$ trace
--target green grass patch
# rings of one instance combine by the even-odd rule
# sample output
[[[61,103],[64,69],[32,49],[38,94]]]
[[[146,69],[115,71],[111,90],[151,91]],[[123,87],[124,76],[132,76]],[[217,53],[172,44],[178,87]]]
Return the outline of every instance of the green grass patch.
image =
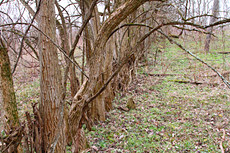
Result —
[[[174,45],[166,43],[169,47],[161,49],[157,56],[156,66],[154,66],[155,55],[156,46],[154,46],[147,60],[150,64],[146,67],[142,67],[138,69],[138,79],[142,80],[142,84],[133,84],[142,92],[135,94],[135,98],[137,109],[128,112],[124,112],[117,109],[119,106],[126,107],[127,96],[122,98],[119,95],[114,101],[114,109],[109,114],[108,122],[101,122],[96,125],[94,130],[90,132],[86,132],[90,144],[98,147],[101,152],[111,149],[115,152],[118,150],[121,152],[170,152],[189,152],[216,153],[221,152],[219,145],[223,135],[223,130],[225,131],[225,139],[223,142],[223,147],[226,151],[230,150],[230,135],[226,133],[230,133],[230,99],[229,90],[223,84],[219,78],[203,77],[203,75],[210,75],[214,73],[205,66],[186,54]],[[220,71],[224,71],[223,62],[223,55],[215,53],[213,49],[207,54],[200,52],[194,48],[195,42],[186,43],[186,47],[215,68]],[[197,85],[191,84],[187,84],[175,82],[175,80],[181,80],[207,82],[205,84]],[[160,77],[149,76],[148,73],[155,74],[178,74],[176,75],[162,77],[157,83],[153,82]],[[213,82],[218,82],[217,86],[208,85]],[[230,60],[230,56],[226,56],[224,61]],[[129,94],[136,93],[130,89]]]

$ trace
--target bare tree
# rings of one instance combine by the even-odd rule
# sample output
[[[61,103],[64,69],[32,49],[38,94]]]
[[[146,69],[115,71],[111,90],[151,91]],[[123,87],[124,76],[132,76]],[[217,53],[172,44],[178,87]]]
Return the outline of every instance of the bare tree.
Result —
[[[83,117],[86,112],[89,98],[95,95],[103,86],[105,82],[104,77],[103,71],[104,65],[105,46],[112,32],[126,17],[137,9],[137,8],[148,0],[141,1],[133,0],[128,0],[114,11],[110,16],[103,24],[100,29],[95,40],[93,54],[89,61],[89,81],[83,85],[79,92],[75,97],[73,105],[71,108],[69,116],[69,125],[77,125],[71,127],[71,134],[75,135],[73,140],[74,144],[78,144],[78,138],[76,134],[80,127],[81,130]],[[97,98],[92,101],[93,105],[91,107],[91,114],[94,114],[92,119],[96,120],[95,119],[103,121],[105,120],[105,97],[103,93],[95,97]]]
[[[210,22],[210,24],[212,24],[217,21],[218,12],[219,8],[219,0],[214,0],[213,7],[212,11],[213,17],[211,17]],[[205,47],[204,49],[207,54],[209,52],[211,37],[213,31],[213,27],[211,27],[208,29],[209,35],[208,33],[206,39],[205,43]]]
[[[65,145],[64,130],[61,128],[63,124],[64,95],[63,94],[62,77],[60,67],[58,63],[58,58],[57,49],[55,45],[49,40],[44,35],[40,34],[39,43],[40,65],[40,77],[41,97],[40,101],[39,110],[42,120],[42,137],[41,152],[47,152],[50,150],[54,150],[61,153],[65,152]],[[48,36],[53,40],[56,40],[56,30],[55,7],[55,0],[49,0],[45,1],[41,0],[41,5],[38,22],[40,30]]]
[[[156,34],[151,39],[150,34],[160,29],[169,33],[171,28],[165,26],[174,26],[183,32],[187,30],[189,31],[188,27],[194,27],[195,30],[204,32],[205,28],[224,23],[229,22],[228,20],[205,27],[196,21],[200,21],[195,17],[197,11],[194,7],[198,4],[202,4],[201,0],[192,1],[184,0],[181,1],[175,0],[173,4],[169,3],[161,3],[165,0],[118,0],[114,1],[106,0],[102,1],[92,0],[80,0],[75,3],[71,2],[65,7],[61,6],[56,0],[41,0],[41,4],[39,18],[35,19],[39,27],[35,27],[36,23],[30,24],[18,20],[18,23],[11,23],[14,25],[30,25],[39,32],[39,48],[41,97],[39,108],[39,113],[34,116],[38,117],[41,115],[38,128],[39,135],[34,134],[36,137],[36,152],[65,152],[66,139],[69,143],[72,138],[74,152],[78,152],[87,147],[86,139],[81,126],[85,123],[90,128],[92,121],[104,121],[106,117],[106,111],[110,110],[112,106],[112,101],[115,95],[115,89],[121,88],[125,89],[131,80],[133,72],[134,64],[138,59],[144,55],[145,51],[152,42],[153,39],[160,36]],[[87,65],[85,69],[81,69],[76,63],[74,55],[76,47],[81,39],[82,33],[84,38],[83,57],[86,56]],[[68,92],[67,85],[68,76],[70,76],[70,91],[71,95],[74,99],[68,115],[68,109],[65,109],[65,97]],[[78,91],[78,81],[73,65],[77,66],[85,78],[83,83]],[[35,11],[29,5],[32,1],[19,0],[34,18]],[[76,32],[74,42],[70,45],[69,32],[71,36]],[[104,12],[99,11],[97,3],[105,5]],[[62,75],[59,63],[63,64],[64,70],[64,78]],[[77,13],[67,12],[70,6],[74,8]],[[31,38],[24,36],[22,28],[20,34],[26,40]],[[55,18],[55,4],[59,16]],[[68,123],[64,124],[63,113]],[[64,134],[63,126],[66,126],[66,133]],[[193,13],[189,12],[189,7],[193,9]],[[57,28],[59,37],[55,34]],[[141,8],[139,7],[145,3],[146,5]],[[61,55],[56,52],[61,50]],[[198,13],[198,17],[203,15]],[[82,67],[85,66],[83,60]],[[114,78],[114,82],[110,81]],[[70,128],[70,133],[67,132]],[[158,1],[153,3],[152,1]],[[80,16],[82,20],[79,20]]]

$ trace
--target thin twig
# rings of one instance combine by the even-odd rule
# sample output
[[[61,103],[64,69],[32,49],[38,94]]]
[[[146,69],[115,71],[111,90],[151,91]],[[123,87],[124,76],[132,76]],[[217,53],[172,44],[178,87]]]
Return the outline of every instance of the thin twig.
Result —
[[[37,27],[34,25],[32,25],[34,28],[47,38],[52,42],[50,43],[54,43],[52,44],[57,47],[60,52],[62,52],[65,57],[76,66],[78,70],[82,73],[88,78],[90,78],[84,73],[86,72],[83,72],[79,64],[75,61],[74,61],[67,55],[65,50],[61,48],[58,44],[53,41],[52,38],[51,38],[42,31]],[[8,24],[0,25],[0,27],[15,25],[19,24],[20,25],[24,24],[25,25],[30,25],[27,23],[10,23],[12,24]]]
[[[212,33],[204,31],[199,30],[194,28],[192,29],[182,27],[176,26],[171,26],[176,28],[179,29],[189,31],[193,31],[206,34],[210,34],[215,37],[218,37],[216,36]]]
[[[222,129],[223,130],[223,134],[222,139],[220,142],[220,145],[221,153],[225,153],[224,149],[222,144],[225,139],[225,131],[226,130]]]
[[[17,65],[21,56],[21,52],[22,53],[24,38],[25,39],[27,34],[29,31],[29,30],[33,23],[40,9],[41,1],[42,0],[40,0],[38,6],[37,10],[34,15],[31,22],[26,30],[25,34],[23,36],[21,43],[20,48],[17,59],[16,58],[16,62],[13,68],[12,73],[12,75],[15,71],[17,67]]]
[[[92,11],[93,13],[94,8],[96,5],[98,0],[94,0],[91,5],[89,11],[86,16],[86,19],[84,20],[82,25],[79,30],[77,34],[74,42],[72,46],[72,50],[71,48],[69,55],[70,57],[72,56],[77,45],[81,35],[87,24],[92,16]]]

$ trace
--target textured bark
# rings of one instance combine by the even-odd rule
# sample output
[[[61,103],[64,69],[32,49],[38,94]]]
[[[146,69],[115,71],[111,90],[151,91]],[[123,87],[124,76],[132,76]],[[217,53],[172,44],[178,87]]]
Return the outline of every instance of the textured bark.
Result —
[[[69,55],[70,50],[69,39],[68,40],[67,30],[65,24],[66,23],[59,24],[61,23],[57,20],[56,20],[58,31],[59,29],[59,33],[61,40],[61,46]],[[75,69],[72,69],[73,65],[74,64],[70,64],[69,70],[65,70],[68,71],[70,71],[70,82],[71,96],[74,97],[79,87],[79,83],[78,78],[77,78],[75,73]],[[68,116],[68,108],[65,104],[64,111],[64,118],[65,132],[66,142],[69,144],[71,141],[71,137],[69,133]],[[68,72],[67,72],[64,77],[63,79],[64,92],[65,90],[64,94],[66,94],[66,89],[68,74]],[[67,66],[70,61],[66,58],[65,59]]]
[[[140,35],[141,28],[139,27],[130,27],[122,29],[121,28],[121,32],[122,34],[120,39],[121,39],[119,58],[120,59],[122,59],[126,57],[130,54],[129,51],[130,51],[129,48],[133,47],[136,43],[138,38]],[[120,91],[125,91],[127,86],[128,86],[132,79],[134,70],[134,63],[136,59],[135,55],[130,58],[127,64],[125,64],[114,81],[113,82],[113,88]],[[131,14],[129,16],[126,20],[121,23],[123,24],[128,23],[132,23],[135,18],[138,11],[138,9]],[[134,22],[139,22],[137,21],[136,21]]]
[[[213,15],[213,16],[210,21],[210,24],[214,24],[212,23],[216,22],[217,19],[215,18],[218,16],[219,4],[219,0],[214,0],[212,13]],[[210,45],[211,39],[211,35],[213,31],[213,27],[210,27],[208,30],[208,32],[211,34],[207,34],[206,40],[205,43],[205,47],[204,49],[206,53],[209,52]]]
[[[63,79],[64,93],[65,95],[66,93],[66,88],[67,84],[68,72],[70,73],[70,86],[71,96],[74,97],[78,90],[80,85],[79,80],[76,75],[75,67],[66,57],[65,59],[68,70],[65,70],[65,75]],[[69,37],[67,31],[66,23],[62,12],[56,0],[56,6],[58,10],[59,14],[61,18],[62,24],[57,20],[56,21],[57,27],[59,31],[59,36],[61,40],[61,46],[66,52],[69,56],[70,50],[70,46]],[[65,104],[64,111],[64,119],[66,143],[69,144],[71,143],[71,136],[69,132],[68,115],[68,108]],[[74,59],[73,55],[72,58],[73,59]],[[68,66],[69,64],[69,68]]]
[[[84,143],[79,143],[81,142],[85,142],[80,139],[85,137],[79,136],[79,132],[82,128],[82,124],[81,122],[83,115],[84,99],[86,99],[82,96],[86,94],[85,93],[87,89],[88,81],[85,81],[75,96],[74,99],[73,105],[71,107],[71,111],[69,115],[69,126],[71,131],[73,146],[72,144],[73,149],[74,147],[73,152],[78,152],[85,147],[80,147],[84,145]],[[73,126],[74,125],[76,126]]]
[[[108,42],[106,47],[107,49],[105,60],[104,71],[105,72],[104,77],[105,80],[108,80],[112,73],[113,67],[113,52],[115,49],[115,41],[116,37],[114,36],[112,36]],[[113,88],[113,87],[110,83],[105,90],[105,94],[104,92],[105,98],[104,97],[105,104],[105,108],[107,112],[111,110],[112,108],[112,100],[114,99],[115,95]]]
[[[62,25],[56,18],[56,24],[59,31],[59,33],[61,40],[61,46],[69,55],[70,49],[69,38],[67,33],[67,29],[64,17],[63,18],[63,14],[60,8],[58,3],[56,1],[56,5],[59,12],[60,17],[61,15]],[[72,97],[76,94],[78,89],[79,89],[79,80],[76,75],[75,68],[73,64],[70,64],[68,71],[69,73],[70,71],[70,83],[71,95]],[[25,0],[20,0],[20,1],[29,12],[32,15],[36,14],[35,13],[33,9],[27,4]],[[70,63],[70,62],[66,57],[66,63]],[[64,84],[64,89],[66,86],[64,82]]]
[[[68,36],[66,23],[62,12],[56,0],[56,6],[58,10],[59,14],[61,18],[62,24],[56,19],[57,26],[59,31],[59,35],[61,40],[61,46],[66,52],[68,55],[70,52],[70,45],[69,36]],[[77,92],[79,89],[80,83],[79,85],[79,80],[76,75],[75,66],[71,63],[70,62],[66,57],[65,60],[68,66],[70,64],[69,70],[70,74],[70,86],[71,96],[74,97],[74,96]],[[66,88],[66,84],[67,78],[65,78],[64,81],[64,88]],[[67,72],[66,76],[68,74]],[[73,55],[72,58],[73,60]]]
[[[79,80],[76,75],[75,66],[71,63],[70,62],[66,57],[65,60],[68,66],[68,63],[70,63],[69,71],[70,75],[70,87],[71,95],[73,98],[79,89],[80,83],[79,85]],[[68,55],[70,52],[69,38],[67,32],[66,26],[65,25],[64,27],[65,23],[61,23],[63,24],[58,26],[58,27],[61,40],[61,46],[66,52]],[[66,86],[63,87],[66,88]],[[73,55],[72,58],[73,60]],[[66,81],[65,79],[64,81]]]
[[[6,121],[5,124],[5,128],[7,135],[10,135],[11,132],[15,132],[18,127],[19,129],[20,124],[19,123],[18,111],[17,109],[16,98],[14,90],[13,80],[11,72],[10,60],[9,59],[8,51],[3,41],[0,36],[0,88],[0,92],[3,104],[4,116]],[[10,146],[8,150],[8,152],[14,151],[15,152],[20,152],[20,149],[17,150],[17,148],[19,144],[22,137],[21,135],[17,135],[18,137],[17,139],[20,141],[16,142],[17,141],[8,142],[11,144],[6,144]]]
[[[43,123],[43,138],[42,136],[43,143],[41,147],[43,152],[47,152],[53,144],[55,140],[59,134],[59,137],[55,151],[61,153],[65,152],[65,142],[63,129],[60,129],[63,121],[63,115],[62,117],[63,109],[63,97],[64,97],[63,93],[62,80],[60,68],[58,61],[57,49],[47,38],[40,34],[39,43],[40,65],[40,80],[41,96],[40,105],[39,109]],[[54,40],[56,40],[56,26],[55,21],[56,23],[55,17],[54,0],[43,0],[41,3],[41,7],[39,15],[39,28],[47,35]]]
[[[105,74],[104,69],[106,64],[104,59],[106,55],[105,47],[109,37],[112,32],[126,17],[137,9],[137,8],[148,0],[127,0],[125,3],[115,10],[103,24],[100,29],[95,40],[94,45],[93,51],[92,55],[89,60],[89,79],[88,84],[84,84],[84,90],[78,95],[74,97],[74,101],[70,111],[69,118],[69,125],[77,125],[71,127],[71,134],[75,134],[74,141],[76,141],[77,137],[76,133],[77,133],[79,128],[81,128],[81,124],[83,120],[87,120],[85,116],[84,116],[88,109],[86,104],[85,104],[87,100],[98,92],[104,84],[105,80]],[[91,108],[90,115],[92,115],[90,119],[97,120],[101,120],[101,121],[105,120],[106,107],[105,106],[105,92],[97,96],[96,99],[91,102],[92,104]],[[111,55],[111,50],[107,50],[107,55]]]
[[[105,81],[103,72],[104,62],[105,48],[104,48],[112,31],[130,14],[136,10],[139,6],[146,2],[146,0],[128,0],[122,5],[113,13],[111,15],[105,22],[100,29],[94,44],[94,53],[89,62],[89,67],[90,71],[89,76],[90,80],[89,89],[89,93],[94,95],[101,88]],[[93,116],[93,119],[104,120],[105,120],[105,107],[104,94],[100,94],[97,98],[93,103],[93,108],[92,112]]]
[[[91,48],[91,44],[94,44],[95,41],[100,28],[100,19],[97,6],[94,7],[93,15],[91,21],[92,21],[90,25],[91,25],[90,27],[88,26],[85,30],[86,42],[85,40],[87,52],[87,66],[90,62],[90,58],[91,59],[94,53],[94,52]],[[90,112],[88,115],[91,119],[96,120],[105,120],[105,114],[104,116],[105,110],[103,107],[100,107],[104,105],[103,104],[94,103],[90,104],[90,106],[91,109]],[[85,2],[87,3],[90,4],[94,1],[91,0],[89,0]],[[102,99],[103,99],[102,95],[101,95],[97,98]],[[90,8],[86,8],[87,13],[89,9]],[[99,84],[103,84],[103,82],[99,82]],[[104,112],[99,115],[100,112]]]
[[[104,64],[104,60],[105,50],[104,48],[112,31],[130,14],[135,11],[138,7],[147,1],[148,0],[128,0],[111,14],[110,16],[105,22],[102,26],[99,31],[96,39],[94,45],[93,53],[89,61],[89,81],[87,86],[85,92],[83,92],[80,99],[78,99],[74,98],[74,103],[70,111],[69,121],[70,125],[75,124],[76,126],[71,128],[71,132],[73,133],[77,133],[81,119],[82,119],[82,115],[84,104],[86,100],[97,92],[101,88],[105,81],[103,72]],[[92,102],[96,107],[97,108],[93,110],[95,115],[93,117],[99,120],[104,120],[105,118],[105,103],[104,94],[102,94],[96,98],[97,99]]]

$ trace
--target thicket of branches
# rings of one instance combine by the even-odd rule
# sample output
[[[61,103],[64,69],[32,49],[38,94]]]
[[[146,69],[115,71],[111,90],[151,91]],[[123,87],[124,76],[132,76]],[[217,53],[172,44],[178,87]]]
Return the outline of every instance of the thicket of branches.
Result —
[[[15,1],[3,0],[0,3],[0,41],[1,89],[2,107],[4,111],[1,118],[4,118],[4,133],[1,137],[1,152],[22,152],[22,148],[28,152],[62,152],[67,144],[72,144],[73,151],[78,152],[88,147],[81,125],[85,124],[89,130],[96,121],[105,121],[105,113],[112,109],[112,102],[116,93],[121,91],[125,92],[126,88],[133,79],[137,63],[145,61],[150,47],[155,43],[167,39],[210,68],[222,79],[226,86],[230,88],[230,84],[219,72],[178,43],[174,39],[194,34],[207,35],[207,39],[216,37],[214,31],[219,28],[227,26],[230,21],[228,5],[221,5],[215,8],[219,0],[199,0],[195,1],[185,0],[87,0],[74,1],[68,0],[57,1],[51,0],[47,1],[41,0],[19,0]],[[41,100],[33,104],[32,114],[26,113],[26,120],[18,116],[12,76],[16,79],[22,75],[29,79],[29,72],[36,76],[40,75],[41,81],[41,87],[40,92]],[[71,95],[69,103],[66,97],[67,93]],[[206,45],[205,50],[209,52]],[[67,91],[68,82],[70,86]]]

